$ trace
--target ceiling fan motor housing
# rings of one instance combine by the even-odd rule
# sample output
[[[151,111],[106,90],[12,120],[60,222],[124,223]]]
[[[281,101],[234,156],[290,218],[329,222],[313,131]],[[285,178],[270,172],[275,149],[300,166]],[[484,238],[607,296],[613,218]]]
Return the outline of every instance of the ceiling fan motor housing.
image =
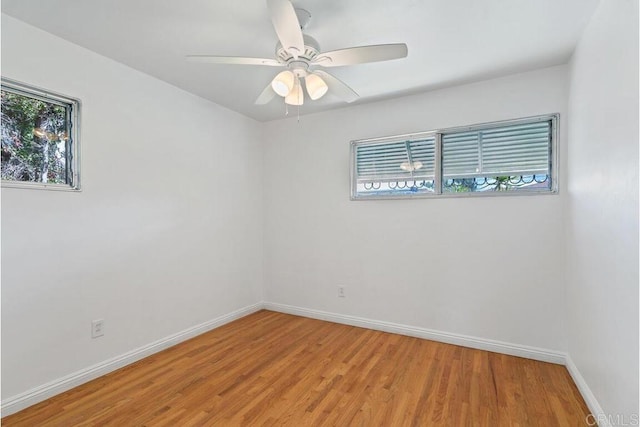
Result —
[[[282,44],[278,42],[275,50],[277,60],[285,64],[293,71],[296,72],[295,70],[308,70],[310,63],[315,57],[319,55],[320,49],[318,42],[309,35],[303,34],[304,45],[304,51],[300,54],[299,54],[297,59],[283,48]]]

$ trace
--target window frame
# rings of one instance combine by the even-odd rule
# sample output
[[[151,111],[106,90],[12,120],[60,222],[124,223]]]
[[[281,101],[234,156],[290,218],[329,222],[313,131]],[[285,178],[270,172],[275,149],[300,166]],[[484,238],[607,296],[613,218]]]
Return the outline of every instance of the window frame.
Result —
[[[3,188],[14,188],[77,192],[81,191],[80,180],[80,115],[81,101],[76,98],[64,95],[35,86],[7,78],[3,76],[0,80],[2,90],[27,97],[70,108],[67,119],[70,123],[70,152],[71,156],[70,167],[72,182],[68,184],[49,183],[22,181],[1,180],[0,186]],[[70,157],[67,154],[67,163]]]
[[[435,140],[434,145],[434,189],[438,184],[438,172],[441,168],[438,156],[439,135],[434,131],[423,132],[385,137],[356,141],[352,141],[351,152],[351,169],[352,187],[351,194],[352,200],[358,199],[375,199],[410,198],[419,197],[418,195],[402,194],[392,194],[376,196],[357,196],[357,181],[356,166],[357,146],[362,145],[372,145],[394,143],[403,143],[409,141],[415,141],[432,138]],[[421,195],[431,197],[434,193],[423,192]]]
[[[350,200],[382,200],[428,198],[473,197],[529,196],[534,195],[555,195],[559,193],[559,123],[560,113],[552,113],[543,115],[474,124],[399,135],[375,138],[370,138],[350,141]],[[497,191],[453,192],[443,192],[442,183],[443,178],[442,161],[442,136],[447,133],[476,131],[505,126],[533,123],[543,121],[551,121],[550,163],[549,172],[551,183],[550,189],[541,189],[521,191]],[[362,195],[357,193],[357,147],[361,145],[417,139],[435,135],[435,163],[434,192],[430,193],[375,195]]]

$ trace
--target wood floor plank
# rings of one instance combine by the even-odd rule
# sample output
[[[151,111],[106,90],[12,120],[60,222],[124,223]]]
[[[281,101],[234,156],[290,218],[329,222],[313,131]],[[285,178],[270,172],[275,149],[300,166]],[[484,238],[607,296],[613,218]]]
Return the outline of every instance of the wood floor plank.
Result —
[[[577,426],[585,425],[589,412],[574,383],[563,366],[409,337],[272,312],[263,310],[223,326],[2,419],[2,426],[272,426]]]

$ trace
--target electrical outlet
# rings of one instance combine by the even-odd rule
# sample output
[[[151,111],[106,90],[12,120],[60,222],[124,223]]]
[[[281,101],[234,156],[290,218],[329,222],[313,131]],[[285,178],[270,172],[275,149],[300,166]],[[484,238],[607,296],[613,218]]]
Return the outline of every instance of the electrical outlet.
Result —
[[[346,297],[345,291],[345,287],[343,286],[338,286],[338,297],[344,298],[345,297]]]
[[[92,321],[92,338],[96,338],[104,335],[104,319],[99,319]]]

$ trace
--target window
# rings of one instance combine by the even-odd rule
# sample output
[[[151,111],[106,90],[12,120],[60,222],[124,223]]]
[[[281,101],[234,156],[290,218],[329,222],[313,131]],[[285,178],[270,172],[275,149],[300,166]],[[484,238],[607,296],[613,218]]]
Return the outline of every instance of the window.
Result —
[[[1,177],[3,186],[65,190],[79,190],[78,159],[78,129],[79,101],[28,86],[3,78],[1,88]]]
[[[400,198],[463,195],[489,195],[557,192],[556,151],[558,114],[523,119],[499,122],[385,138],[354,141],[351,145],[352,155],[352,199]]]
[[[434,193],[435,165],[435,136],[424,136],[416,139],[379,142],[354,146],[357,166],[357,193],[369,196],[374,195],[382,196],[387,195],[398,195],[420,193]]]

